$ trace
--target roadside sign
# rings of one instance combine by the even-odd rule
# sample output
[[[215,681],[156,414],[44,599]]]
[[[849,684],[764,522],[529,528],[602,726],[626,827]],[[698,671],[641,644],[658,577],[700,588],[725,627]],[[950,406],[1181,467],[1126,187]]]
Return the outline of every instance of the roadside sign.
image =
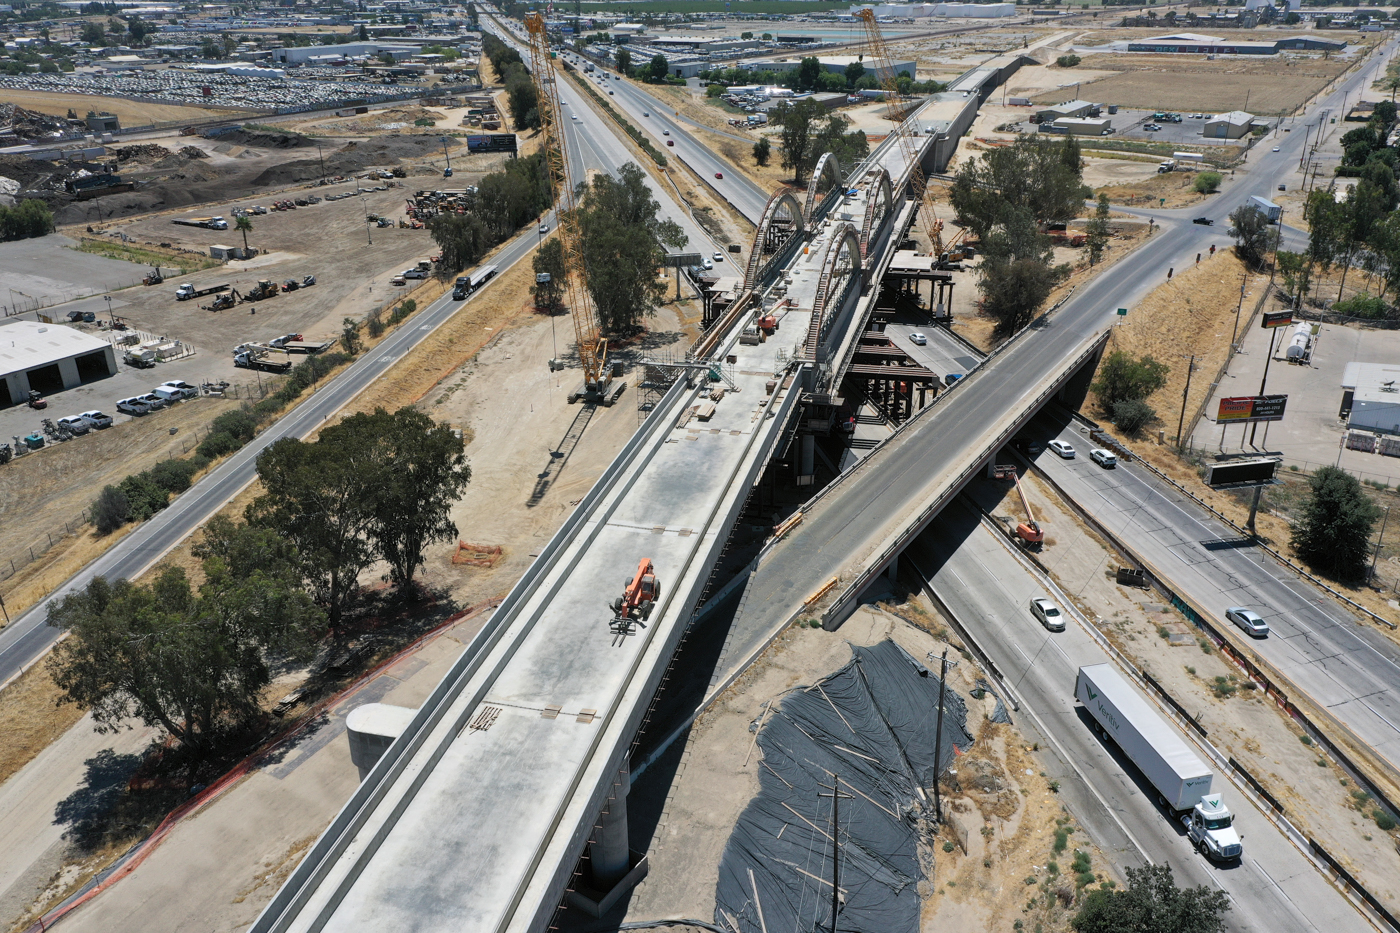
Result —
[[[1128,308],[1117,308],[1117,315],[1121,317],[1125,317],[1128,312]]]
[[[1259,458],[1246,460],[1208,464],[1206,482],[1213,488],[1237,488],[1277,484],[1277,470],[1281,461],[1277,459],[1267,458]]]
[[[1287,395],[1269,395],[1265,396],[1221,398],[1216,419],[1217,424],[1239,424],[1282,420],[1285,412]]]
[[[1261,328],[1268,329],[1293,324],[1292,310],[1288,309],[1276,311],[1265,312],[1262,317]]]

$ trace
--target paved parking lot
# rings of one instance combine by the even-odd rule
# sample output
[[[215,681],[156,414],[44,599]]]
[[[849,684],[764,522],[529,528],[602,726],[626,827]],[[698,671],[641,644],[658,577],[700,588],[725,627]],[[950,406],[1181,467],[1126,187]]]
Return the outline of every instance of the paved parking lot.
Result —
[[[77,242],[58,234],[0,244],[0,314],[11,315],[14,311],[45,307],[104,291],[123,288],[139,283],[148,270],[145,266],[77,251],[71,248]]]
[[[1152,120],[1153,111],[1120,109],[1117,114],[1109,115],[1105,108],[1104,115],[1112,121],[1115,135],[1135,139],[1148,139],[1155,142],[1178,145],[1209,146],[1242,145],[1244,140],[1209,139],[1203,136],[1206,119],[1193,119],[1189,113],[1182,113],[1183,121],[1179,123]],[[1159,131],[1147,131],[1142,127],[1150,122],[1163,128]]]

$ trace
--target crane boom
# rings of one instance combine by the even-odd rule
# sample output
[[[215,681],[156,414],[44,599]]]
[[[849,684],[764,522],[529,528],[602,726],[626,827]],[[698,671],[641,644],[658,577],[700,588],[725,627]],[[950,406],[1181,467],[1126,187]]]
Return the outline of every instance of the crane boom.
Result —
[[[926,199],[927,181],[918,158],[918,152],[912,137],[917,130],[903,114],[897,76],[894,71],[894,61],[882,35],[873,9],[865,8],[855,14],[863,26],[873,65],[884,92],[887,117],[892,123],[891,134],[895,137],[910,171],[910,190],[917,204],[918,220],[933,241],[933,253],[936,257],[942,253],[941,234],[942,224],[932,206]]]
[[[607,342],[601,337],[598,321],[589,290],[575,206],[575,182],[570,172],[563,126],[561,101],[548,46],[544,16],[536,11],[525,16],[531,60],[531,74],[537,91],[546,158],[552,181],[559,193],[556,225],[562,248],[565,277],[562,292],[572,314],[586,392],[602,394],[607,384]]]

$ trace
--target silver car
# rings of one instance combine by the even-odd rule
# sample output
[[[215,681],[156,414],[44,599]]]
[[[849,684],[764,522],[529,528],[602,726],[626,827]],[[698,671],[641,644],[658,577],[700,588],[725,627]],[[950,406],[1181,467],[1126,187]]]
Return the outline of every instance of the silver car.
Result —
[[[169,404],[168,400],[161,397],[153,393],[149,393],[135,398],[147,405],[149,410],[154,411],[161,410],[167,408]]]
[[[119,400],[116,404],[116,408],[120,412],[136,415],[143,415],[147,413],[151,410],[150,406],[140,398],[134,397]]]
[[[1270,631],[1269,627],[1263,618],[1257,613],[1252,610],[1241,607],[1230,607],[1226,612],[1227,619],[1252,637],[1266,637]]]
[[[1065,630],[1064,616],[1058,606],[1051,600],[1044,598],[1031,598],[1029,605],[1032,615],[1048,630],[1054,632],[1061,632]]]

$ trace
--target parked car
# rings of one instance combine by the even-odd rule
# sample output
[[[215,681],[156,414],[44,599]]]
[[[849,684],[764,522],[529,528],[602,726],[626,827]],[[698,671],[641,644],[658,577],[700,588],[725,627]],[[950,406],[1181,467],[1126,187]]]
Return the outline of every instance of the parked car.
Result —
[[[1232,607],[1226,610],[1227,619],[1241,629],[1253,637],[1266,637],[1269,633],[1269,627],[1262,617],[1252,610],[1241,607]]]
[[[147,394],[135,397],[140,401],[145,403],[151,411],[157,411],[168,407],[169,401],[154,393],[147,393]]]
[[[57,424],[61,429],[65,429],[70,433],[74,435],[84,435],[89,432],[90,426],[84,418],[80,415],[75,415],[57,419]]]
[[[199,395],[199,388],[181,380],[168,380],[156,388],[164,388],[174,390],[180,393],[185,399],[197,398]],[[296,339],[300,339],[300,335],[296,335]]]
[[[1091,449],[1090,456],[1091,460],[1105,468],[1115,468],[1117,464],[1117,460],[1115,455],[1109,451],[1099,448]]]
[[[922,346],[927,344],[927,336],[920,332],[910,332],[909,339],[916,345]]]
[[[1056,439],[1050,441],[1047,446],[1051,450],[1064,459],[1071,459],[1075,457],[1076,453],[1072,444]]]
[[[1048,630],[1054,632],[1060,632],[1065,630],[1064,616],[1058,606],[1051,600],[1044,598],[1031,598],[1029,605],[1032,615]]]
[[[401,274],[404,279],[427,279],[427,273],[422,270],[414,268],[403,271]]]
[[[1214,222],[1213,220],[1207,217],[1198,217],[1193,219],[1193,224],[1208,226],[1213,226]]]
[[[81,417],[88,423],[90,427],[98,429],[109,427],[113,424],[113,418],[97,410],[82,412]]]
[[[151,409],[149,405],[139,398],[135,397],[117,400],[116,407],[119,412],[137,415],[143,415],[149,412]]]

